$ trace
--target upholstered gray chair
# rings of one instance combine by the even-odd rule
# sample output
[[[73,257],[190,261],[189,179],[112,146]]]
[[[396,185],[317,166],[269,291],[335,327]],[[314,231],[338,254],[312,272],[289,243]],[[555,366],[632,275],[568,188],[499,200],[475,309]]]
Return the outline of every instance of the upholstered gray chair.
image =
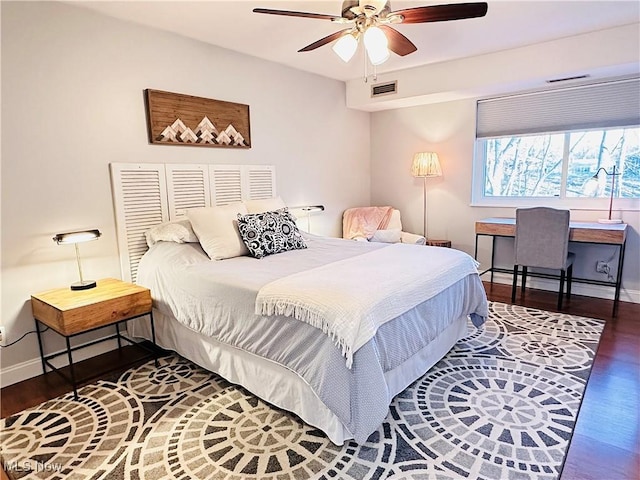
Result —
[[[515,302],[519,266],[523,266],[522,273],[521,291],[524,295],[528,267],[560,270],[560,282],[557,307],[559,311],[562,307],[565,274],[567,281],[567,299],[571,294],[571,288],[574,254],[568,252],[570,211],[544,207],[516,209],[515,259],[513,275],[512,296],[511,301]]]

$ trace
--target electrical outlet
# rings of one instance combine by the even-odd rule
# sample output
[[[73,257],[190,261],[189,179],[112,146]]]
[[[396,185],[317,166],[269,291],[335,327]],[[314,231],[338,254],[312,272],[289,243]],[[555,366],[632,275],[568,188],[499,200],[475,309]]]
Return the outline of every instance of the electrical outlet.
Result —
[[[5,328],[4,326],[0,326],[0,345],[4,345],[5,343]]]
[[[610,264],[604,261],[597,261],[596,266],[596,272],[598,273],[609,274],[610,270]]]

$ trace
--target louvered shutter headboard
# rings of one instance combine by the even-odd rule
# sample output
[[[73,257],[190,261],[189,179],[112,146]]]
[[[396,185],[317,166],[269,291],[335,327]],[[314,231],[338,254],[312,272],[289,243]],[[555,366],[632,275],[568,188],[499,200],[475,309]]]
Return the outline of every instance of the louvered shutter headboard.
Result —
[[[242,175],[242,170],[236,166],[228,165],[210,165],[210,180],[212,205],[216,206],[220,206],[242,201],[243,200]]]
[[[264,199],[276,196],[275,166],[243,165],[160,164],[134,164],[112,163],[110,167],[122,276],[123,280],[135,282],[137,278],[138,262],[147,249],[145,231],[157,224],[183,216],[188,208],[224,205],[245,200]]]
[[[190,208],[210,206],[209,170],[206,165],[179,165],[167,164],[165,166],[167,182],[167,189],[169,212],[169,218],[172,220],[178,217],[185,215],[185,211]]]
[[[122,276],[125,281],[135,282],[137,275],[137,270],[140,259],[147,249],[147,245],[144,232],[153,226],[169,219],[168,208],[165,171],[164,165],[158,164],[110,164],[113,194]]]
[[[275,196],[275,171],[273,167],[263,167],[253,166],[251,167],[246,167],[246,173],[247,183],[246,190],[248,193],[248,199],[254,200],[271,198]]]

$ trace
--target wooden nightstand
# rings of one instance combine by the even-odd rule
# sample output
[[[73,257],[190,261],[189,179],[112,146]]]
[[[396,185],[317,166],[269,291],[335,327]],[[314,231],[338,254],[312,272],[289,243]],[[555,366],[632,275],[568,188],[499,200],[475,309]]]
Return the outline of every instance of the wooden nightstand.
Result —
[[[107,278],[98,281],[96,288],[72,291],[69,287],[50,290],[31,296],[31,303],[39,345],[44,374],[47,366],[61,375],[73,385],[74,397],[78,400],[77,387],[72,356],[73,351],[104,341],[116,338],[118,342],[118,347],[121,348],[121,340],[143,347],[120,334],[120,324],[128,320],[145,315],[150,315],[152,341],[155,347],[155,331],[152,310],[152,302],[149,289],[115,279]],[[40,325],[45,325],[66,338],[66,352],[45,355]],[[85,333],[112,325],[116,325],[116,334],[76,347],[71,347],[70,338]],[[64,354],[68,355],[70,378],[48,361]],[[149,350],[157,361],[155,350]]]
[[[428,239],[427,238],[426,245],[431,246],[446,247],[451,248],[451,241],[449,240],[437,240]]]

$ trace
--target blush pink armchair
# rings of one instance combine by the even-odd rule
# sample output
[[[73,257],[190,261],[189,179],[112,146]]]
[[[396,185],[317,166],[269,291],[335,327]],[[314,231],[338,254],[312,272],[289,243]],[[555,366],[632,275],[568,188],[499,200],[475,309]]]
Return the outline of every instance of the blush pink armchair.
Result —
[[[425,245],[426,241],[424,236],[403,231],[400,211],[391,207],[359,207],[346,210],[343,215],[343,238],[351,239],[359,241],[367,241],[389,243],[403,243]]]

